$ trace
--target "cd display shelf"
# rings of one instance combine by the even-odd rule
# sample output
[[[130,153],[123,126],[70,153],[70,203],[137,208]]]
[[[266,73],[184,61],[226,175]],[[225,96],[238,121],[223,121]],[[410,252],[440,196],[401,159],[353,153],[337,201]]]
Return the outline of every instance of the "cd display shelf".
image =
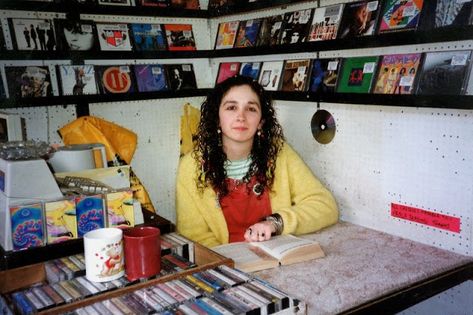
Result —
[[[194,242],[194,250],[196,267],[180,271],[176,273],[150,279],[146,281],[138,281],[124,287],[118,289],[88,297],[42,311],[37,314],[63,314],[69,311],[104,300],[108,299],[141,289],[146,287],[180,278],[201,271],[223,265],[234,268],[234,264],[233,260],[220,255],[205,247]],[[22,288],[25,288],[37,283],[46,283],[46,273],[44,263],[38,263],[10,270],[0,271],[0,294],[12,292]]]
[[[16,251],[5,251],[0,245],[0,275],[2,270],[7,270],[35,264],[49,260],[77,254],[83,252],[83,239],[81,238],[54,244],[49,244],[45,246]],[[174,229],[172,223],[164,218],[163,218],[144,209],[143,213],[145,226],[154,226],[159,228],[162,234],[172,232]],[[0,285],[4,281],[0,280]]]

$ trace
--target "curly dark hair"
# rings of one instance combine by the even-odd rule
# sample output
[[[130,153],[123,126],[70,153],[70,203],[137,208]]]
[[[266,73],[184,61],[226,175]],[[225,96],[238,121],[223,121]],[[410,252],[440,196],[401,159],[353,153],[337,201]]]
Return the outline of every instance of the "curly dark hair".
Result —
[[[224,95],[232,88],[236,86],[248,85],[258,96],[260,102],[263,122],[260,135],[256,137],[251,150],[252,161],[243,181],[248,183],[254,175],[258,183],[265,188],[271,188],[273,183],[277,155],[283,146],[284,138],[282,128],[277,120],[272,101],[269,95],[258,82],[249,77],[241,76],[233,76],[216,85],[208,95],[201,107],[201,116],[194,148],[193,155],[200,167],[198,172],[197,187],[202,190],[209,185],[222,197],[229,193],[226,181],[227,175],[224,166],[227,157],[221,145],[221,136],[218,132],[219,128],[219,108]]]

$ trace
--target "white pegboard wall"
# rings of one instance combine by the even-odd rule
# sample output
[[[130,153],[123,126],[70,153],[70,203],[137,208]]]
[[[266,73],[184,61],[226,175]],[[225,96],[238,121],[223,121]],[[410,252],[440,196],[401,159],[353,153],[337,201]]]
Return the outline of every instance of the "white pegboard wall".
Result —
[[[69,105],[63,106],[58,106],[33,107],[11,108],[3,109],[1,110],[10,113],[14,113],[25,119],[27,140],[44,141],[51,144],[63,144],[63,143],[57,131],[66,124],[76,119],[75,105]]]
[[[334,193],[341,211],[341,218],[347,221],[466,255],[471,255],[472,237],[473,189],[471,161],[473,154],[473,125],[471,121],[473,111],[456,110],[373,106],[341,104],[321,104],[321,108],[329,111],[334,117],[337,129],[334,140],[326,145],[319,144],[313,139],[310,128],[310,119],[317,109],[315,103],[277,101],[278,116],[284,128],[286,137],[311,167],[324,184]],[[452,216],[461,220],[460,233],[451,232],[426,225],[392,217],[390,212],[392,202],[422,209],[430,212]]]
[[[183,105],[189,103],[198,109],[204,98],[200,97],[192,97],[190,98],[182,98],[111,103],[99,103],[90,105],[90,114],[115,123],[131,130],[138,135],[138,145],[131,164],[134,170],[148,191],[153,204],[160,215],[175,223],[175,184],[177,167],[179,159],[179,147],[180,135],[179,130],[180,118],[183,113]]]

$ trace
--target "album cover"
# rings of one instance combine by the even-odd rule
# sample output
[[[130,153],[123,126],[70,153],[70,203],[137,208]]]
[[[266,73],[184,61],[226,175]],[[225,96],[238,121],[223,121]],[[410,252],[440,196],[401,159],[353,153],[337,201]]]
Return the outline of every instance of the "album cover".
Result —
[[[44,205],[46,220],[47,243],[50,244],[56,243],[77,238],[77,223],[75,207],[75,201],[66,199],[57,201],[45,202]]]
[[[93,21],[62,19],[58,20],[55,20],[58,46],[58,50],[65,51],[87,51],[94,50],[98,48],[96,36],[95,24]]]
[[[419,23],[424,1],[422,0],[387,0],[380,19],[379,33],[383,33],[395,31],[404,31],[417,29],[418,23]]]
[[[217,84],[227,79],[228,78],[238,74],[239,72],[240,64],[242,63],[238,62],[224,62],[219,64],[219,68],[217,77],[216,82]]]
[[[175,8],[190,9],[200,9],[200,7],[199,0],[171,0],[170,5],[170,6]]]
[[[276,91],[279,87],[279,83],[281,79],[283,66],[285,61],[266,61],[268,62],[263,62],[260,73],[259,79],[258,81],[262,86],[265,90]]]
[[[216,40],[215,47],[215,49],[222,49],[233,48],[236,38],[239,25],[239,21],[232,21],[230,22],[224,22],[219,24]]]
[[[27,19],[13,18],[11,21],[11,28],[13,31],[16,43],[16,49],[21,50],[31,50],[52,51],[56,50],[56,37],[54,29],[54,22],[50,19]]]
[[[352,57],[344,59],[338,81],[337,92],[346,93],[368,93],[370,92],[378,60],[378,56],[372,56],[368,57]]]
[[[93,65],[59,65],[60,80],[62,91],[62,95],[80,95],[97,94],[97,88],[95,78],[95,73]]]
[[[307,86],[308,78],[310,67],[310,59],[305,59],[303,60],[286,60],[284,64],[283,71],[281,91],[305,91]]]
[[[160,24],[131,24],[131,30],[133,38],[134,46],[135,51],[158,51],[167,49],[166,45],[165,32]]]
[[[77,231],[79,238],[84,236],[88,232],[97,229],[105,227],[105,214],[104,203],[101,195],[93,195],[89,196],[83,195],[75,198],[76,209]]]
[[[309,31],[308,41],[331,40],[337,38],[338,29],[343,12],[344,4],[337,4],[331,6],[316,8],[314,12],[311,24]]]
[[[379,1],[355,1],[357,2],[346,3],[344,9],[342,18],[340,24],[338,38],[348,38],[353,37],[373,35],[375,31],[376,24],[380,9]]]
[[[262,19],[253,19],[251,20],[241,21],[238,30],[237,36],[234,47],[238,48],[241,47],[251,47],[255,46],[258,34]]]
[[[197,85],[194,70],[192,64],[168,64],[170,65],[165,65],[166,75],[169,83],[170,89],[174,91],[178,90],[187,89],[196,89]]]
[[[404,54],[386,55],[382,57],[378,69],[378,73],[375,85],[374,86],[373,93],[386,94],[412,94],[414,91],[414,87],[415,79],[421,59],[421,53],[416,53],[412,54]]]
[[[157,64],[153,64],[151,65],[135,65],[134,68],[135,76],[137,83],[137,87],[139,92],[147,92],[169,90],[168,85],[166,79],[164,66]]]
[[[312,9],[302,10],[293,12],[289,12],[284,15],[284,21],[283,25],[281,29],[281,33],[280,44],[289,44],[305,42],[307,39],[311,21],[312,15]]]
[[[312,68],[310,74],[310,79],[308,91],[316,93],[334,93],[338,82],[339,70],[341,66],[342,59],[338,58],[334,58],[332,59],[316,59],[312,61]]]
[[[163,7],[168,7],[170,4],[170,0],[140,0],[140,5],[142,6],[146,6]]]
[[[103,51],[131,51],[132,47],[128,30],[127,24],[122,23],[118,24],[108,23],[97,23],[96,25],[98,37],[100,45],[100,49]]]
[[[97,65],[93,67],[95,68],[96,80],[100,94],[132,93],[135,89],[134,88],[133,75],[130,66],[126,65],[108,66],[101,66]]]
[[[419,81],[417,87],[416,94],[431,95],[463,95],[465,92],[469,74],[471,55],[471,51],[446,51],[442,52],[430,52],[425,54],[422,68],[419,74]]]
[[[10,98],[14,98],[43,97],[53,96],[52,95],[51,77],[50,76],[49,67],[45,66],[5,66],[6,81],[8,84],[8,89]]]
[[[43,216],[41,203],[36,203],[34,204],[9,207],[11,221],[13,250],[15,251],[29,248],[42,246],[45,245],[44,239]]]
[[[254,80],[258,80],[259,75],[262,63],[263,62],[242,62],[240,68],[239,73],[240,75],[250,77],[254,79]]]
[[[469,25],[473,24],[473,0],[467,0],[466,1],[460,0],[454,1],[450,0],[433,0],[429,1],[425,1],[422,16],[421,29],[425,30],[429,30],[434,28],[438,28],[451,26],[455,27]]]
[[[105,5],[122,6],[130,6],[131,4],[131,0],[97,0],[99,5]]]
[[[264,19],[260,27],[260,30],[257,41],[256,46],[271,46],[279,44],[280,37],[282,32],[281,31],[285,22],[284,19],[284,15],[277,15],[275,16],[271,16]]]
[[[135,225],[133,203],[133,193],[130,189],[125,191],[121,191],[109,193],[105,195],[107,211],[108,227],[125,228],[133,227]]]
[[[191,24],[165,24],[164,27],[165,32],[168,46],[168,50],[173,51],[196,50],[195,41]]]

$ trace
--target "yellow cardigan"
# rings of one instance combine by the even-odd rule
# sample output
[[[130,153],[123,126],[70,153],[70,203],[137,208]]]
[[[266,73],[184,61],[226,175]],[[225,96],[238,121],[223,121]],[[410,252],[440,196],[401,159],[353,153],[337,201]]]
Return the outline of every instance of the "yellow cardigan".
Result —
[[[331,193],[324,187],[294,150],[285,143],[277,158],[276,163],[274,182],[270,195],[270,200],[273,213],[280,214],[284,222],[283,234],[303,234],[316,231],[337,222],[338,214],[336,203]],[[178,170],[176,192],[177,230],[180,234],[207,247],[211,247],[227,243],[229,239],[228,230],[224,216],[218,203],[216,193],[211,187],[207,187],[201,194],[196,187],[196,179],[198,166],[190,153],[181,158]]]

